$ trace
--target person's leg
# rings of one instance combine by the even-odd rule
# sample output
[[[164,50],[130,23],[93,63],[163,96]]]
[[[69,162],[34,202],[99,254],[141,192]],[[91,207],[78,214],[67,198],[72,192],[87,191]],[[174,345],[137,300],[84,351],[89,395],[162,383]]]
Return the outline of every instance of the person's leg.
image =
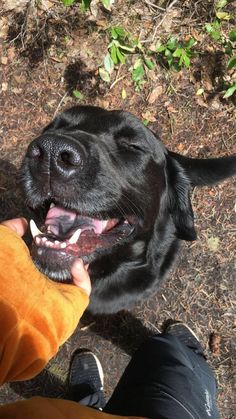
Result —
[[[104,409],[105,412],[120,415],[127,415],[163,419],[182,419],[193,418],[197,419],[214,418],[219,418],[216,405],[216,381],[203,356],[201,345],[187,327],[181,324],[171,327],[164,333],[149,339],[140,347],[131,360],[107,404]]]
[[[102,367],[97,357],[90,351],[86,349],[80,349],[75,351],[73,355],[71,360],[68,378],[68,393],[67,397],[71,400],[79,402],[81,404],[101,410],[105,406],[106,402],[103,392],[103,374]]]

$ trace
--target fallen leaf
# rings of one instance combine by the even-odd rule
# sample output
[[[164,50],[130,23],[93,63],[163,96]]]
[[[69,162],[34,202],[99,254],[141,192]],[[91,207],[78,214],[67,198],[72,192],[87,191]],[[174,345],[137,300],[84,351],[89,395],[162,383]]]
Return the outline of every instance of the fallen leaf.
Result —
[[[41,0],[38,5],[38,6],[41,10],[46,11],[52,7],[54,6],[54,2],[53,4],[50,0]]]
[[[142,113],[142,117],[146,120],[148,120],[150,122],[155,122],[156,120],[156,118],[152,115],[151,115],[150,111],[145,111],[147,112]]]
[[[4,57],[6,56],[2,57],[1,58],[1,64],[6,65],[8,62],[8,57]]]
[[[218,250],[220,241],[218,237],[210,237],[209,239],[208,237],[207,243],[208,247],[211,251],[216,252]]]
[[[178,151],[180,151],[180,152],[184,150],[184,144],[182,143],[178,144],[177,147]]]
[[[195,100],[196,98],[196,101],[199,106],[208,108],[208,106],[204,99],[205,98],[201,95],[196,95]]]
[[[22,93],[22,89],[20,88],[18,88],[16,87],[12,89],[12,91],[14,94],[18,94]]]
[[[7,82],[3,82],[1,88],[2,86],[2,90],[3,92],[7,91],[8,87],[8,83]]]
[[[220,356],[220,350],[221,336],[214,332],[212,333],[211,333],[209,341],[209,347],[211,351],[214,356]]]
[[[18,12],[24,9],[27,4],[28,2],[29,4],[29,0],[6,0],[4,1],[3,2],[3,9],[6,11],[14,10]]]
[[[153,104],[157,99],[163,92],[163,87],[160,85],[153,89],[153,90],[149,96],[148,101],[151,104]]]
[[[203,88],[199,88],[196,92],[196,96],[197,94],[198,96],[203,94],[204,93],[204,89]]]
[[[9,26],[7,18],[4,17],[0,19],[0,38],[4,38],[5,39],[7,37]]]
[[[13,46],[11,47],[9,47],[7,52],[8,56],[8,58],[11,62],[15,57],[15,47]]]

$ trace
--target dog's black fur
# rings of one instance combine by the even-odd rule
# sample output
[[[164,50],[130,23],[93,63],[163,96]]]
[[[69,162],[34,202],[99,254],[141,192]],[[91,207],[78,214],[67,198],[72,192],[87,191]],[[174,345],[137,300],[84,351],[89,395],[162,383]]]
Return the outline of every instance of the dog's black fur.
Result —
[[[57,116],[38,138],[31,143],[22,166],[22,179],[28,203],[33,208],[41,207],[45,202],[54,202],[58,205],[73,209],[79,213],[95,218],[112,218],[126,216],[134,221],[130,233],[113,245],[105,249],[101,248],[85,258],[90,264],[89,269],[93,286],[90,305],[90,310],[95,313],[109,313],[131,308],[138,300],[147,298],[157,290],[175,258],[180,240],[196,240],[193,214],[190,198],[191,187],[198,186],[211,185],[236,174],[236,156],[208,159],[193,159],[168,151],[155,134],[130,113],[122,111],[107,111],[100,108],[83,106],[72,108]],[[54,279],[63,279],[69,273],[72,260],[67,258],[54,259],[53,251],[48,250],[42,261],[37,254],[34,259],[38,267]],[[63,161],[58,162],[58,154]]]

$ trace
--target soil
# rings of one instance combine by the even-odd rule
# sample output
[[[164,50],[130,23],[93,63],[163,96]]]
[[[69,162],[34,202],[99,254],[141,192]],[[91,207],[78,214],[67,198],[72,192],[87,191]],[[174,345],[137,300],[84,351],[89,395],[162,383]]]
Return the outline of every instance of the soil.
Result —
[[[103,9],[98,1],[92,1],[92,11],[82,12],[78,3],[67,9],[57,0],[26,1],[5,0],[0,8],[0,41],[1,79],[0,176],[0,220],[29,214],[20,189],[18,170],[28,144],[57,113],[77,103],[97,105],[110,109],[122,108],[130,111],[143,120],[149,121],[149,127],[158,134],[169,149],[192,157],[204,157],[228,155],[236,152],[235,139],[235,98],[223,99],[223,88],[225,57],[220,46],[211,41],[203,28],[205,23],[214,20],[214,2],[209,0],[173,2],[130,1],[116,0],[110,12]],[[90,348],[100,359],[104,367],[106,396],[109,397],[133,352],[146,337],[159,331],[166,320],[177,319],[186,322],[198,335],[205,349],[208,360],[216,375],[219,387],[218,402],[221,418],[234,418],[236,377],[235,358],[236,339],[235,334],[235,182],[231,179],[211,188],[194,189],[192,195],[198,239],[192,243],[183,243],[178,259],[162,286],[152,298],[138,305],[131,312],[121,312],[116,315],[92,317],[88,312],[83,316],[80,326],[42,373],[32,380],[3,386],[0,391],[0,403],[15,401],[35,395],[62,397],[66,394],[66,376],[72,351],[78,347]],[[194,58],[189,70],[183,69],[179,72],[170,71],[161,65],[146,73],[146,82],[141,90],[135,89],[129,70],[136,56],[129,56],[126,64],[116,68],[109,84],[99,78],[98,68],[102,65],[109,41],[108,28],[120,24],[144,41],[145,48],[150,48],[159,39],[166,39],[172,34],[187,39],[193,35],[199,42],[200,54]],[[236,24],[232,18],[221,25],[226,32]],[[235,4],[228,2],[227,11],[235,17]],[[72,95],[75,89],[83,93],[83,99],[77,99]],[[203,95],[196,94],[201,87],[204,91]],[[120,94],[125,88],[126,98]]]

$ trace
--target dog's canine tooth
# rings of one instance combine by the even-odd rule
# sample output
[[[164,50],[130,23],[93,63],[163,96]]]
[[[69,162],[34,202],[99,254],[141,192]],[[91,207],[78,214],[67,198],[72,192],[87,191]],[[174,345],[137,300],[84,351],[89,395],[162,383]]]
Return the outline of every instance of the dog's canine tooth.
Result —
[[[77,242],[80,236],[82,230],[81,229],[77,229],[74,233],[69,240],[69,243],[72,244],[78,243]]]
[[[38,228],[36,224],[32,218],[30,221],[30,227],[31,233],[33,237],[34,239],[35,237],[36,236],[44,234],[38,229]]]
[[[50,204],[50,209],[56,206],[55,205],[54,203],[53,203]]]

